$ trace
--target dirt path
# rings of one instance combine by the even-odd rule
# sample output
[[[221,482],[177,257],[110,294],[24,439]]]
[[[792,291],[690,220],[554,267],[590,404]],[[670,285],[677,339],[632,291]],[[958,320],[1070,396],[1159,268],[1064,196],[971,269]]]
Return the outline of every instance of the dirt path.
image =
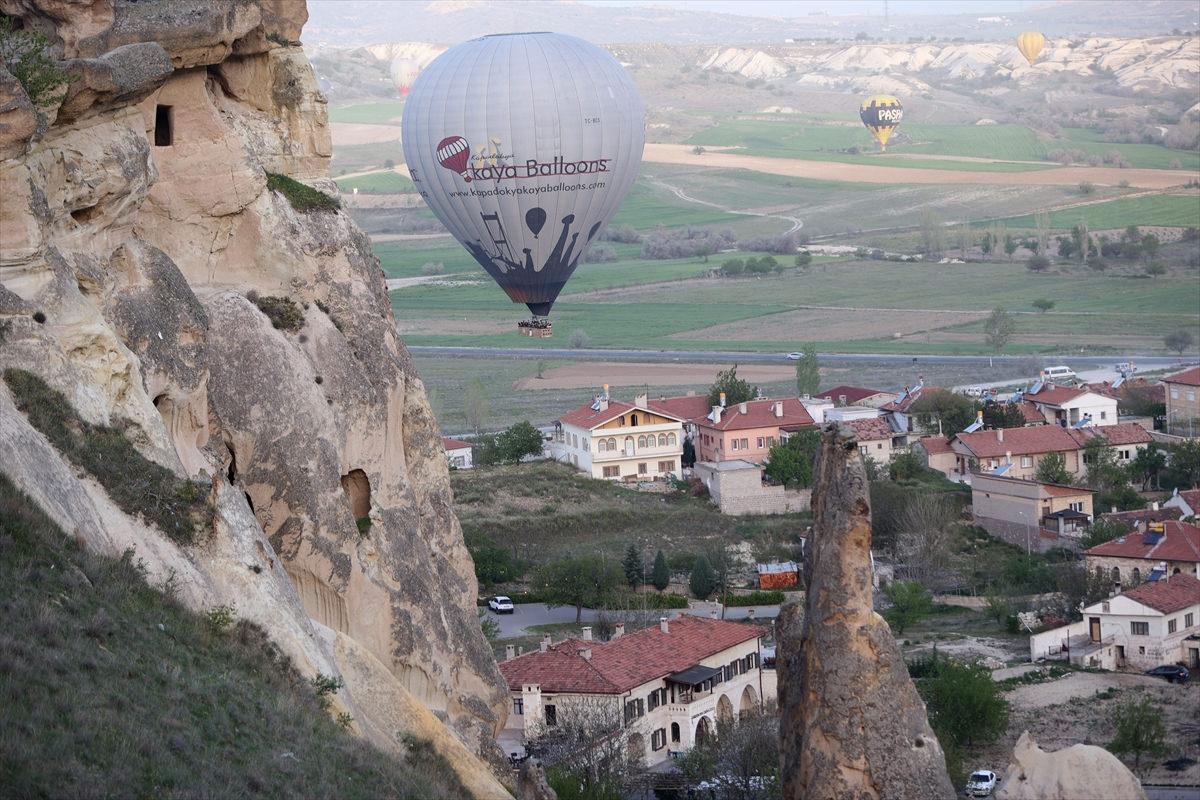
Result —
[[[790,177],[858,183],[893,184],[958,184],[1075,186],[1085,181],[1098,185],[1117,185],[1122,181],[1139,188],[1162,189],[1179,186],[1197,178],[1197,173],[1180,170],[1126,169],[1102,167],[1064,167],[1024,172],[994,172],[927,169],[754,156],[711,150],[696,156],[690,146],[681,144],[650,143],[645,146],[643,160],[648,162],[749,170]]]
[[[716,203],[696,198],[687,194],[682,188],[671,185],[649,174],[643,176],[650,182],[670,191],[681,200],[714,208],[732,214],[781,219],[793,224],[783,235],[791,234],[803,228],[803,222],[800,218],[781,214],[752,210],[739,210],[726,207]]]

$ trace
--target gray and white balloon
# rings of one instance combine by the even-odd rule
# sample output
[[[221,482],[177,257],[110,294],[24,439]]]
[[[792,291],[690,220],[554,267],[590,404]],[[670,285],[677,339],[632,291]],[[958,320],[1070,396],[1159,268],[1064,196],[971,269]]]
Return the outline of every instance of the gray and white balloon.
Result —
[[[406,162],[419,192],[437,217],[516,303],[525,303],[535,315],[545,316],[577,265],[584,250],[614,214],[637,176],[645,139],[645,111],[630,76],[607,52],[578,38],[549,32],[492,35],[453,46],[422,70],[412,86],[404,109],[402,139]]]

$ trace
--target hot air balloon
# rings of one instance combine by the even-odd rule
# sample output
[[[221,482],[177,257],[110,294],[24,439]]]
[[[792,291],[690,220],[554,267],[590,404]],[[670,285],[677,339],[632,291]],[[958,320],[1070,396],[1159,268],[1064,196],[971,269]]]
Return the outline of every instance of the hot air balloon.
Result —
[[[864,125],[868,128],[884,150],[890,137],[903,118],[903,108],[899,99],[889,95],[875,95],[864,100],[860,107],[860,117]]]
[[[1033,65],[1044,48],[1045,42],[1045,38],[1042,33],[1030,31],[1021,33],[1017,38],[1017,45],[1019,50],[1031,66]]]
[[[389,72],[395,88],[399,97],[404,98],[408,95],[412,84],[420,71],[420,64],[416,59],[398,57],[391,62]]]
[[[644,145],[645,111],[631,78],[608,53],[580,39],[550,32],[490,35],[451,47],[421,71],[409,94],[402,120],[402,147],[413,181],[432,211],[514,302],[526,304],[535,318],[521,327],[529,335],[548,335],[549,323],[544,319],[589,244],[616,211],[636,177]]]

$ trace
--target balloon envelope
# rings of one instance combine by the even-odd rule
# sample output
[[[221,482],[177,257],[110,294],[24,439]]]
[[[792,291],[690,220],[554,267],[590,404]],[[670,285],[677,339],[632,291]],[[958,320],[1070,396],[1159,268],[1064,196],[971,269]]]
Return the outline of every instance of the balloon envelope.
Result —
[[[399,96],[406,97],[409,93],[412,84],[420,71],[420,64],[416,59],[398,57],[391,62],[390,69],[390,75]]]
[[[415,185],[435,215],[516,303],[526,303],[534,314],[545,315],[577,265],[584,250],[617,209],[637,175],[644,143],[645,111],[630,77],[608,53],[580,39],[551,32],[493,35],[462,43],[446,51],[421,71],[410,92],[403,114],[402,142],[406,161]]]
[[[902,120],[903,114],[903,108],[899,99],[889,95],[875,95],[864,100],[860,106],[860,118],[865,125],[884,149],[890,137]]]
[[[1045,42],[1044,36],[1039,32],[1022,32],[1017,38],[1017,44],[1018,48],[1027,61],[1032,66],[1044,48]]]

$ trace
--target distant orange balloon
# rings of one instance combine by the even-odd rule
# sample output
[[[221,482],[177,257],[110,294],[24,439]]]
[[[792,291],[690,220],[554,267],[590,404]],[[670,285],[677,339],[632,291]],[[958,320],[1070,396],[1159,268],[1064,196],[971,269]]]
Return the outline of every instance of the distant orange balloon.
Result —
[[[1045,37],[1039,32],[1031,32],[1022,32],[1017,38],[1017,47],[1032,67],[1045,46]]]

